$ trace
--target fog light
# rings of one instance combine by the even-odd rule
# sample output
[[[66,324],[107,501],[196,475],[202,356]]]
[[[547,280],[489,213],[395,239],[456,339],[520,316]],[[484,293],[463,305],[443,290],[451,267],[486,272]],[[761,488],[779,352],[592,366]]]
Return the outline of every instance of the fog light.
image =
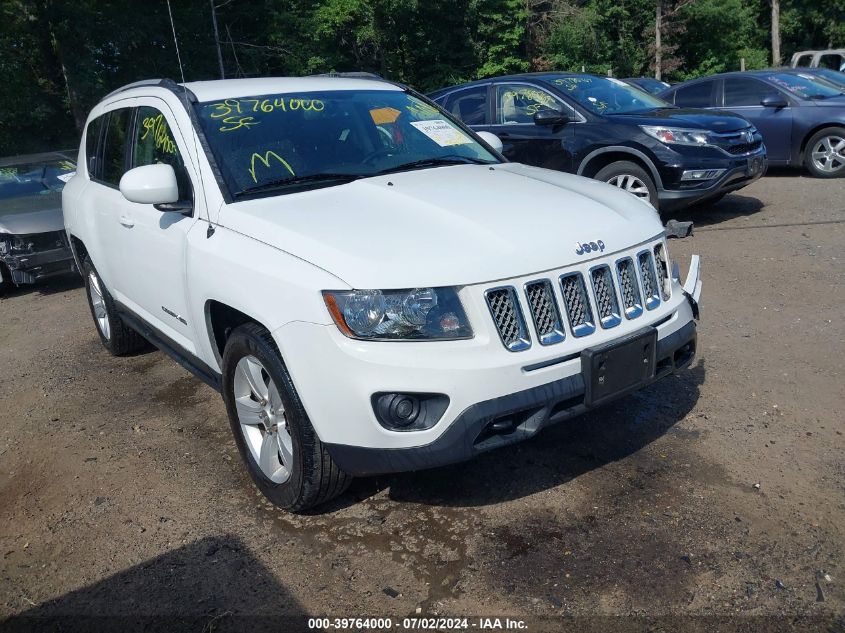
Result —
[[[703,181],[715,179],[723,174],[727,170],[723,169],[712,169],[708,170],[687,170],[683,172],[681,180],[684,181]]]
[[[404,393],[380,393],[373,395],[372,402],[376,416],[382,426],[390,430],[403,431],[423,430],[431,427],[441,418],[449,403],[448,397],[442,394]]]

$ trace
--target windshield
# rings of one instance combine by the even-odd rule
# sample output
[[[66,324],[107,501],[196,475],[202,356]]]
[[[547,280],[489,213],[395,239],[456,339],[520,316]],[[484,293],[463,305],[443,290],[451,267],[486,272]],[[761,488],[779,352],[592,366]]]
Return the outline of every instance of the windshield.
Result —
[[[595,76],[561,76],[545,78],[546,81],[593,113],[602,115],[609,114],[620,114],[639,113],[663,108],[672,107],[662,100],[638,88],[632,86],[614,78],[607,78]]]
[[[764,76],[764,79],[786,90],[792,94],[802,99],[823,99],[840,95],[842,91],[826,83],[815,80],[804,75],[787,73],[773,73]]]
[[[404,91],[371,90],[268,94],[197,104],[200,122],[232,196],[237,198],[264,192],[283,193],[309,188],[339,184],[358,178],[405,170],[450,164],[492,163],[500,161],[436,108]]]
[[[64,160],[56,160],[41,162],[32,162],[0,167],[0,200],[31,196],[40,196],[61,191],[65,184],[75,173],[76,167],[72,161]]]
[[[797,73],[801,76],[807,76],[810,78],[817,80],[823,80],[834,85],[839,90],[845,89],[845,73],[840,72],[828,69],[815,69],[813,73],[809,75],[804,75]]]

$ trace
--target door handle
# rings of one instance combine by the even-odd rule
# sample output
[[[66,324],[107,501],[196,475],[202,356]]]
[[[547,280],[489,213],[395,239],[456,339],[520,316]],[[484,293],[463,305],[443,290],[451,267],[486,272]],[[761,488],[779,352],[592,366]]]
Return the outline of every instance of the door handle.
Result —
[[[134,220],[127,216],[123,215],[119,218],[119,223],[125,227],[130,228],[134,227]]]
[[[497,135],[500,139],[504,139],[512,137],[511,136],[511,134],[507,132],[499,132],[501,133],[497,133]]]

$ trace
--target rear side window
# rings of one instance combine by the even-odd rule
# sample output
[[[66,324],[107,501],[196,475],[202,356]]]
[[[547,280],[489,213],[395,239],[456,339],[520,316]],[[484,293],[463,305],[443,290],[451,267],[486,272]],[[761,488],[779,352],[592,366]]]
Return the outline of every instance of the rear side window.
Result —
[[[117,187],[122,176],[125,171],[127,140],[127,130],[130,117],[130,109],[124,108],[110,112],[103,145],[101,180],[107,184]]]
[[[536,87],[519,84],[501,84],[496,86],[497,123],[502,124],[534,124],[533,116],[539,111],[544,110],[563,111],[564,107],[560,101],[545,91]]]
[[[488,103],[487,98],[487,86],[480,87],[463,90],[454,93],[448,97],[446,108],[450,113],[468,125],[483,125],[487,124]]]
[[[100,116],[90,122],[87,129],[85,142],[86,162],[89,176],[93,178],[100,178],[99,170],[100,166],[99,157],[99,144],[103,123],[104,117]]]
[[[707,81],[680,88],[674,93],[674,104],[681,107],[708,107],[712,105],[712,97],[714,82]]]
[[[185,200],[192,199],[190,183],[181,154],[175,141],[174,135],[163,113],[155,108],[147,106],[138,107],[137,121],[133,134],[131,167],[135,167],[159,163],[169,164],[173,167],[179,186],[180,199]]]

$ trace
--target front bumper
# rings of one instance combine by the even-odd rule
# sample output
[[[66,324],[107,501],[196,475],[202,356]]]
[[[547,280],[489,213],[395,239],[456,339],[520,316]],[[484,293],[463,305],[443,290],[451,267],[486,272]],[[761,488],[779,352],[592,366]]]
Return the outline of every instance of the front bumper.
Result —
[[[660,171],[663,182],[663,187],[658,193],[661,211],[670,211],[690,206],[741,189],[762,177],[766,172],[768,165],[767,154],[763,145],[760,150],[749,155],[728,158],[727,156],[716,159],[700,160],[688,157]],[[714,181],[682,183],[680,179],[683,172],[689,170],[705,170],[708,169],[725,169],[724,173]]]
[[[65,247],[43,250],[22,254],[17,254],[10,252],[0,254],[0,259],[7,267],[11,276],[10,280],[0,278],[0,281],[10,281],[15,284],[31,284],[50,277],[76,271],[76,267],[70,247]],[[0,269],[0,276],[4,275]]]
[[[380,343],[347,339],[335,326],[293,322],[273,332],[299,396],[320,439],[341,468],[353,476],[428,468],[468,459],[481,452],[532,437],[544,427],[585,412],[585,382],[581,372],[581,351],[614,342],[642,329],[655,328],[657,335],[654,381],[688,365],[695,354],[699,287],[697,257],[684,287],[673,273],[671,297],[657,308],[611,329],[600,329],[583,339],[568,335],[564,342],[548,346],[536,345],[517,353],[506,351],[493,327],[482,327],[491,317],[478,288],[465,288],[460,297],[475,329],[475,338],[463,341]],[[373,409],[373,395],[380,393],[442,394],[448,397],[448,407],[433,427],[414,431],[391,430],[380,424]],[[590,261],[578,266],[588,270]]]

